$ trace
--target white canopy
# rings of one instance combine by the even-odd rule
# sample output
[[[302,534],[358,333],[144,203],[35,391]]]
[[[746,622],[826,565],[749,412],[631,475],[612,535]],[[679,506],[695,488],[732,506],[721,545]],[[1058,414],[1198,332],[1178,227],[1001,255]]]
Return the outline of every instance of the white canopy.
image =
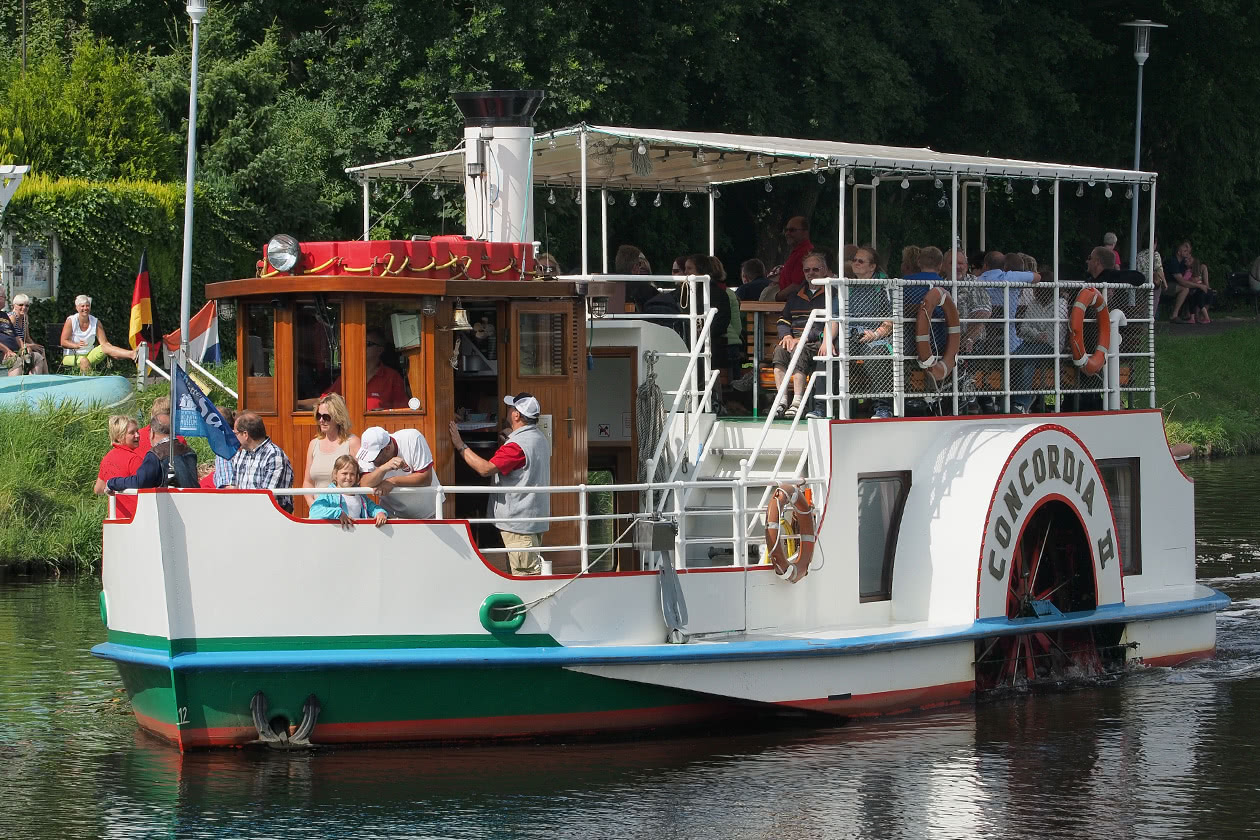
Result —
[[[532,180],[535,186],[576,187],[581,183],[582,138],[585,133],[588,188],[597,189],[705,192],[712,186],[842,167],[868,171],[881,177],[925,177],[1012,178],[1088,182],[1153,184],[1157,176],[1150,172],[943,153],[927,148],[911,148],[803,139],[579,124],[571,127],[539,133],[534,139]],[[462,146],[443,152],[347,168],[346,172],[357,179],[460,184],[464,182],[464,155]]]

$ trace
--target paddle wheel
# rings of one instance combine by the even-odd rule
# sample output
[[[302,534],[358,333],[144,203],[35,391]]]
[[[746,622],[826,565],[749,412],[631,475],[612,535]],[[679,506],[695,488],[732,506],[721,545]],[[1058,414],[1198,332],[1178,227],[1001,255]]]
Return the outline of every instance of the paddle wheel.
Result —
[[[1086,535],[1077,514],[1064,502],[1048,501],[1031,516],[1017,541],[1012,555],[1005,614],[1011,619],[1053,618],[1063,614],[1095,609],[1097,600],[1092,557]],[[1114,651],[1120,628],[1089,627],[1032,632],[978,641],[975,671],[978,692],[1025,683],[1101,673],[1104,668],[1104,652]]]

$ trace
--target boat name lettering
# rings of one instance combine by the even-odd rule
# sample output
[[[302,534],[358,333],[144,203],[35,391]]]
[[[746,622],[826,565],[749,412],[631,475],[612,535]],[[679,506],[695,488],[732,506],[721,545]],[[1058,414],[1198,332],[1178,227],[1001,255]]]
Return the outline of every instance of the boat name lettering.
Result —
[[[1051,481],[1060,482],[1077,497],[1089,516],[1092,517],[1096,491],[1096,480],[1086,474],[1087,458],[1070,447],[1056,444],[1045,444],[1020,461],[1014,476],[1007,483],[1001,499],[1004,512],[997,515],[994,521],[992,534],[999,547],[1005,551],[1011,548],[1014,534],[1013,525],[1041,485]],[[996,550],[991,549],[988,554],[988,571],[995,579],[1003,580],[1007,567],[1007,556],[997,556]],[[1109,528],[1104,536],[1098,540],[1099,558],[1103,568],[1115,555],[1114,541]]]

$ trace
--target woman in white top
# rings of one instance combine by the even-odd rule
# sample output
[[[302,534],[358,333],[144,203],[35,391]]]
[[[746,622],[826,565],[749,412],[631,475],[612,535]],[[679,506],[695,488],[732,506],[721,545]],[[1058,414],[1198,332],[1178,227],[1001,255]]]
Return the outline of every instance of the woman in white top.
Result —
[[[137,351],[124,349],[111,344],[108,340],[103,326],[96,317],[91,315],[92,299],[86,295],[79,295],[75,301],[76,313],[68,317],[62,329],[60,344],[65,351],[62,363],[63,367],[72,368],[77,364],[82,373],[87,373],[107,356],[117,359],[136,359]]]
[[[309,443],[303,485],[308,488],[326,487],[334,480],[334,464],[341,455],[357,453],[361,445],[359,437],[351,432],[351,420],[344,400],[340,394],[332,393],[320,398],[313,411],[319,434]]]

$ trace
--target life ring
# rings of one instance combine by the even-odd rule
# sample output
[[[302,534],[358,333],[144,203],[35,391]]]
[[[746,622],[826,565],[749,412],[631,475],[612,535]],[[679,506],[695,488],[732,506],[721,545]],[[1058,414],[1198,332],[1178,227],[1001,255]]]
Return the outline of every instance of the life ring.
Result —
[[[955,304],[948,292],[942,287],[937,286],[929,289],[919,308],[916,321],[916,346],[919,366],[938,384],[944,381],[954,369],[960,344],[961,330],[959,315]],[[943,307],[948,331],[948,335],[943,356],[938,357],[933,354],[930,341],[931,331],[931,314],[938,306]]]
[[[777,486],[772,493],[767,507],[765,536],[767,551],[778,575],[794,584],[808,574],[815,543],[815,528],[811,503],[800,486],[785,483]]]
[[[1082,370],[1082,374],[1089,375],[1097,374],[1104,366],[1110,341],[1110,323],[1109,312],[1104,296],[1095,288],[1083,288],[1077,295],[1070,317],[1070,343],[1073,364]],[[1098,328],[1098,343],[1092,354],[1086,354],[1083,330],[1086,311],[1091,307],[1095,309]]]

